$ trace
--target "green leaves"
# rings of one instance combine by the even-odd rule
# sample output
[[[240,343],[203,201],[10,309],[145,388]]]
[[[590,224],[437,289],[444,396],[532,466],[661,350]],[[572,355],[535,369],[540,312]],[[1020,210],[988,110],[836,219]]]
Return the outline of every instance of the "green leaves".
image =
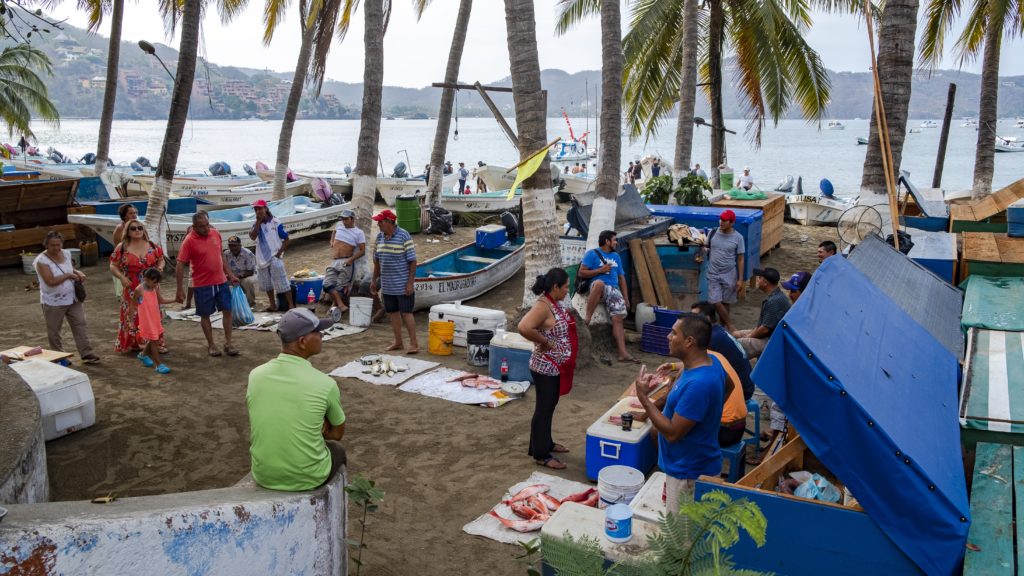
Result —
[[[367,514],[379,510],[378,502],[382,501],[385,495],[384,491],[376,486],[374,481],[368,479],[358,473],[344,489],[352,503],[362,507],[362,516],[357,520],[360,525],[360,536],[358,540],[350,539],[345,540],[349,546],[356,549],[356,555],[350,559],[356,566],[356,575],[358,576],[364,563],[361,559],[362,551],[367,548],[365,541],[365,534],[367,523]]]
[[[9,136],[20,133],[31,139],[35,136],[30,127],[34,116],[54,125],[59,125],[59,112],[49,99],[47,88],[39,74],[52,75],[52,66],[45,53],[27,44],[19,44],[2,49],[0,53],[0,119],[7,127]]]

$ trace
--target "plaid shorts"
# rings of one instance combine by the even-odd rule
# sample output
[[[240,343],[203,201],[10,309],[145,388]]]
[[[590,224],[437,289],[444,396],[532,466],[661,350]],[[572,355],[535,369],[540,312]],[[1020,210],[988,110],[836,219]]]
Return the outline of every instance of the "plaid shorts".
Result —
[[[625,300],[620,290],[616,287],[606,284],[604,288],[604,301],[607,311],[610,316],[623,316],[627,315]]]
[[[278,258],[273,258],[267,267],[258,269],[257,274],[257,281],[259,290],[266,292],[272,291],[276,293],[288,292],[290,289],[290,284],[283,261]]]

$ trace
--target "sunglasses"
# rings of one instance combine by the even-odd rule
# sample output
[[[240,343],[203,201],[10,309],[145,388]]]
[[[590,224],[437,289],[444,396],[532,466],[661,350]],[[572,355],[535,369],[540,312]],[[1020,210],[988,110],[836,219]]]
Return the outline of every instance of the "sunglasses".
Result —
[[[133,226],[126,229],[129,231],[144,231],[144,228],[142,227]]]

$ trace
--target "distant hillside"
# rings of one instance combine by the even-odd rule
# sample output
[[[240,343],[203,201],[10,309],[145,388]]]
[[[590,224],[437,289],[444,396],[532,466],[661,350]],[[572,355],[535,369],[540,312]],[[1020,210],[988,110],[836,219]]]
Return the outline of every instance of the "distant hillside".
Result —
[[[197,66],[191,111],[191,118],[281,118],[290,85],[291,73],[204,64]],[[47,80],[51,95],[63,117],[99,117],[104,89],[107,39],[67,25],[64,30],[41,38],[35,45],[47,52],[54,64],[55,75]],[[173,83],[156,59],[143,53],[133,42],[122,43],[116,118],[123,119],[165,119]],[[977,116],[980,75],[941,69],[929,75],[920,72],[914,79],[910,117],[940,119],[944,112],[948,82],[958,84],[955,117]],[[548,92],[548,116],[560,116],[562,109],[573,116],[596,115],[600,71],[584,71],[572,74],[554,68],[542,72],[542,84]],[[832,118],[868,118],[871,111],[872,84],[870,73],[831,72],[832,98],[827,115]],[[318,99],[308,92],[303,99],[300,118],[359,118],[363,85],[327,80]],[[419,118],[436,117],[441,91],[428,86],[420,89],[384,86],[382,107],[385,116]],[[999,109],[1001,117],[1024,116],[1024,76],[1002,78],[999,93]],[[475,91],[467,90],[458,92],[458,114],[463,117],[479,117],[491,114]],[[726,118],[742,118],[745,112],[731,87],[725,93],[724,110]],[[514,114],[511,94],[494,93],[491,98],[507,117]],[[177,60],[177,50],[157,44],[158,53],[173,71]],[[697,114],[706,117],[709,113],[706,101],[699,97]],[[512,86],[509,77],[482,83],[497,86]],[[798,110],[790,110],[789,118],[799,118]],[[464,79],[468,84],[478,79]]]

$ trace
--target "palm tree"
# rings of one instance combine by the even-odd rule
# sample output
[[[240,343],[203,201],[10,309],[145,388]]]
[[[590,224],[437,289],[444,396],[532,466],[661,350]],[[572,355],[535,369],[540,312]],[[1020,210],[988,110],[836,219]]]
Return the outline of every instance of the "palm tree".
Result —
[[[979,118],[972,198],[980,198],[991,193],[991,182],[994,169],[994,149],[998,116],[997,101],[999,83],[998,72],[1002,39],[1005,32],[1006,37],[1020,36],[1024,27],[1024,11],[1014,9],[1013,4],[983,0],[976,0],[973,4],[964,29],[955,45],[961,62],[976,58],[983,45]],[[942,58],[945,35],[954,24],[954,19],[962,10],[961,0],[930,1],[926,6],[926,23],[920,46],[922,64],[934,68]]]
[[[428,205],[436,205],[439,200],[443,177],[443,163],[445,159],[447,142],[454,102],[455,90],[451,88],[445,88],[442,93],[440,108],[430,160],[430,175],[428,183]],[[459,70],[467,33],[469,19],[472,7],[472,0],[460,0],[459,8],[452,39],[444,81],[448,84],[454,84],[458,82]],[[415,0],[417,16],[419,19],[432,0]]]
[[[546,101],[542,91],[533,0],[505,0],[507,38],[520,157],[523,161],[547,145],[546,122]],[[534,279],[560,263],[555,201],[550,186],[550,163],[546,157],[538,170],[522,184],[524,230],[526,238],[525,257],[525,279],[523,305],[527,306],[536,298],[530,289]]]
[[[116,100],[122,25],[124,9],[124,0],[111,0],[110,4],[111,12],[111,27],[108,45],[108,53],[103,104],[98,132],[95,163],[95,176],[101,176],[106,170],[109,157],[110,140]],[[106,2],[93,0],[80,0],[78,6],[89,12],[88,31],[95,33],[101,24]]]
[[[59,113],[49,98],[46,85],[37,73],[52,75],[51,63],[45,53],[27,44],[16,44],[0,50],[0,121],[6,124],[9,136],[20,133],[30,139],[35,138],[30,126],[34,114],[38,117],[54,125],[59,125]]]

